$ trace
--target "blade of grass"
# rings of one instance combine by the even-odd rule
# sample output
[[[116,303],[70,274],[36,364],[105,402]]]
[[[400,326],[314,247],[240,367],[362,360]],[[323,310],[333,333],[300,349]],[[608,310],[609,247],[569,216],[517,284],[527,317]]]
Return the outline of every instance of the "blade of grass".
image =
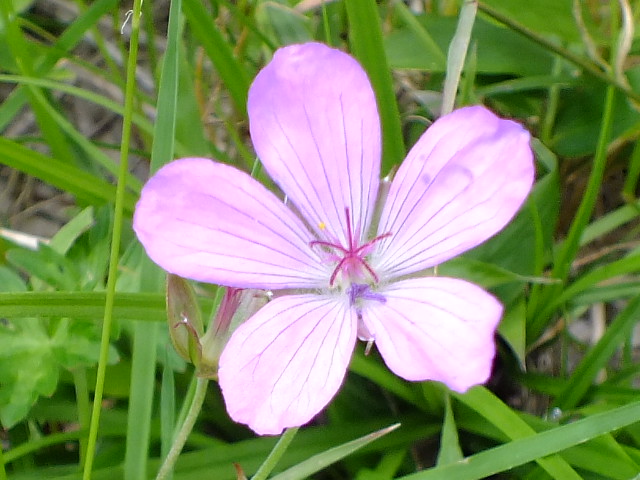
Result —
[[[614,261],[592,270],[577,279],[558,296],[552,299],[548,305],[544,306],[540,315],[548,318],[551,314],[563,304],[569,301],[582,292],[595,285],[606,280],[627,274],[635,273],[640,271],[640,254],[636,253],[615,261]]]
[[[135,73],[137,60],[141,4],[141,0],[135,0],[132,18],[132,32],[130,44],[130,51],[127,65],[125,99],[125,113],[123,119],[120,164],[116,189],[115,210],[112,235],[102,332],[100,351],[94,398],[89,435],[86,460],[83,471],[83,480],[91,479],[96,446],[104,383],[109,350],[114,306],[116,281],[117,277],[122,233],[126,187],[125,183],[128,173],[128,151],[130,143],[132,118],[135,89]]]
[[[397,429],[401,424],[395,424],[341,445],[337,446],[311,457],[291,468],[277,475],[273,476],[271,480],[302,480],[308,478],[322,469],[344,458],[381,437]],[[257,474],[251,480],[257,480]]]
[[[437,465],[444,465],[456,462],[463,458],[463,454],[459,442],[457,427],[453,413],[450,396],[449,394],[445,392],[445,414],[440,441],[440,447],[437,458]]]
[[[132,375],[124,471],[124,480],[135,480],[146,477],[148,451],[154,392],[157,338],[160,330],[160,324],[150,324],[138,321],[134,327],[134,345],[132,357]],[[177,107],[180,30],[181,0],[171,0],[167,38],[167,47],[165,52],[160,80],[157,105],[157,119],[154,130],[150,169],[152,173],[173,159]],[[161,271],[144,254],[141,267],[140,290],[144,292],[158,291],[163,282]]]
[[[248,91],[250,83],[250,76],[242,64],[234,57],[233,50],[221,34],[218,27],[211,18],[211,14],[205,8],[204,3],[198,0],[184,0],[183,9],[189,24],[198,40],[205,50],[229,92],[237,111],[242,117],[246,116],[246,104]]]
[[[88,158],[95,162],[114,176],[118,174],[118,167],[109,156],[104,153],[74,127],[72,123],[67,120],[64,115],[60,114],[53,105],[51,105],[40,91],[34,90],[31,95],[39,104],[43,112],[48,115],[51,120],[56,123],[60,130],[68,135],[86,154]],[[134,191],[139,191],[141,187],[140,181],[131,174],[127,174],[125,181],[128,188]],[[58,157],[61,158],[72,158],[70,157]]]
[[[104,108],[119,115],[123,115],[124,109],[122,105],[106,97],[91,91],[61,82],[50,79],[29,77],[17,75],[5,74],[0,74],[0,82],[21,84],[28,84],[37,86],[54,91],[62,92],[82,99]],[[135,126],[145,133],[152,134],[154,129],[154,124],[145,117],[139,113],[133,112],[133,120]],[[177,141],[175,143],[175,153],[180,156],[186,156],[190,150],[182,144]]]
[[[625,340],[630,337],[632,330],[640,316],[640,297],[635,297],[607,328],[604,334],[595,346],[588,352],[574,371],[556,400],[555,405],[562,410],[574,408],[584,396],[599,372],[605,366],[612,356],[623,344]]]
[[[54,156],[61,158],[73,159],[74,155],[58,124],[53,120],[43,105],[43,97],[37,88],[32,86],[26,86],[26,93],[32,111],[39,128]],[[33,76],[34,69],[31,63],[33,57],[21,30],[18,25],[19,19],[13,10],[13,1],[0,2],[0,10],[5,26],[5,38],[9,53],[13,55],[16,64],[20,73],[27,76]]]
[[[76,396],[76,401],[78,413],[78,422],[82,431],[87,432],[89,427],[91,416],[91,407],[90,403],[86,369],[82,367],[78,367],[71,372],[73,377]],[[81,468],[83,467],[87,449],[87,439],[85,435],[80,438],[80,448],[79,455]]]
[[[402,161],[406,153],[403,138],[398,107],[396,102],[392,79],[384,49],[381,24],[377,4],[374,0],[350,0],[345,3],[349,24],[349,36],[352,51],[361,63],[369,76],[376,96],[382,127],[382,171],[384,175],[395,165]]]
[[[173,440],[172,446],[156,476],[156,480],[165,480],[171,476],[175,464],[195,424],[200,412],[207,392],[207,388],[209,380],[205,378],[198,378],[196,382],[196,389],[188,412],[180,429]]]
[[[475,411],[487,420],[511,439],[515,440],[536,435],[536,431],[532,428],[513,411],[492,393],[484,387],[476,387],[463,394],[454,394],[455,398]],[[557,455],[547,457],[535,457],[534,460],[553,478],[560,480],[578,480],[582,479],[564,459]]]
[[[266,480],[271,472],[277,465],[296,435],[299,429],[298,427],[287,429],[281,436],[277,443],[252,478],[252,480]]]
[[[164,364],[162,374],[160,406],[161,434],[161,454],[163,458],[167,455],[171,447],[173,439],[173,432],[175,423],[176,413],[175,382],[173,370],[169,363],[168,348],[165,352]]]
[[[613,410],[591,416],[560,427],[545,431],[529,437],[518,439],[511,442],[471,456],[464,459],[457,463],[402,477],[398,480],[479,480],[553,454],[588,441],[606,433],[613,431],[640,421],[640,402],[634,402]]]
[[[395,0],[394,7],[395,12],[401,20],[415,35],[421,44],[419,47],[427,56],[434,57],[432,61],[441,69],[445,67],[447,62],[447,58],[437,43],[428,31],[416,18],[416,17],[403,2]]]
[[[102,316],[106,296],[105,292],[44,292],[37,291],[21,293],[0,293],[0,316],[8,318],[19,318],[32,316],[55,317],[67,317],[83,319],[94,319]],[[114,314],[122,319],[139,319],[147,321],[160,321],[166,316],[165,299],[164,295],[157,293],[118,293],[115,297]],[[207,302],[209,308],[212,302]]]
[[[615,90],[611,85],[607,90],[605,102],[603,119],[592,169],[582,200],[570,227],[565,241],[560,248],[558,255],[554,260],[554,265],[551,276],[565,282],[567,278],[580,245],[580,239],[590,219],[598,197],[607,161],[607,149],[613,125],[613,117]],[[532,317],[527,326],[527,341],[535,341],[546,326],[549,316],[541,314],[540,308]],[[546,305],[552,302],[554,298],[558,297],[563,289],[562,285],[550,285],[541,292],[539,305],[546,312]]]
[[[529,38],[550,51],[555,53],[583,70],[594,77],[603,81],[625,94],[629,98],[635,100],[636,102],[640,101],[640,92],[636,92],[626,85],[620,82],[613,76],[601,70],[597,64],[576,54],[569,50],[557,45],[551,40],[542,36],[522,25],[490,6],[482,2],[478,2],[478,8],[485,14],[497,21],[505,25],[509,28]]]
[[[477,10],[477,0],[465,0],[461,8],[458,23],[455,34],[451,41],[448,53],[446,74],[443,92],[443,98],[441,111],[441,115],[445,115],[453,111],[458,87],[465,61]]]
[[[42,180],[77,197],[80,201],[97,205],[107,202],[114,201],[116,194],[116,187],[101,179],[81,169],[70,164],[27,148],[14,141],[0,137],[0,156],[3,164]],[[130,192],[125,192],[124,197],[124,207],[127,214],[132,214],[136,199]]]
[[[43,77],[53,68],[60,59],[68,55],[83,37],[87,31],[95,25],[102,16],[114,8],[117,4],[119,0],[97,0],[84,12],[70,23],[69,27],[59,36],[57,42],[50,47],[48,54],[35,65],[35,72],[36,76]],[[27,100],[25,89],[22,87],[18,87],[11,94],[0,106],[0,131],[4,130],[22,108]]]

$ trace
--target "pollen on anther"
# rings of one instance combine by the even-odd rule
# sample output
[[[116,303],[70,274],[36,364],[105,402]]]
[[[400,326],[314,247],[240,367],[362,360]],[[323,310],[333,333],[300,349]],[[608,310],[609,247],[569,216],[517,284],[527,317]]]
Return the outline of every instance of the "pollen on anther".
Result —
[[[326,229],[326,224],[324,222],[320,222],[318,225],[319,229],[323,231]]]

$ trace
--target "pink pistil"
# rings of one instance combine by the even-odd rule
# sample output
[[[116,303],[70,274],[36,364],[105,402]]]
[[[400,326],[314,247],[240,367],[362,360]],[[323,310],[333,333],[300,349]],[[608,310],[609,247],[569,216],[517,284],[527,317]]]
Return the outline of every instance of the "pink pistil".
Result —
[[[337,276],[340,271],[352,271],[353,264],[362,266],[371,276],[376,284],[379,280],[379,277],[367,262],[365,257],[369,252],[371,247],[377,242],[392,235],[392,233],[388,232],[377,236],[371,240],[359,246],[358,247],[352,231],[349,208],[347,207],[345,211],[348,241],[348,248],[337,242],[315,240],[309,243],[310,247],[319,246],[317,245],[337,250],[339,253],[337,257],[339,260],[330,278],[329,283],[332,287]]]

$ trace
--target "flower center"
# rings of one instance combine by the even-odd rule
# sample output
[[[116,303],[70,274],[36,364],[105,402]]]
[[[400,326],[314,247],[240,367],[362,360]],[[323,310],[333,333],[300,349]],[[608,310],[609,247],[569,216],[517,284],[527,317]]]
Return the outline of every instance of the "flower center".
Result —
[[[324,247],[330,251],[330,260],[337,262],[329,280],[329,285],[333,287],[339,273],[342,275],[342,279],[347,284],[367,282],[379,283],[379,277],[368,263],[366,257],[371,251],[376,242],[391,236],[390,232],[382,234],[363,244],[359,245],[357,240],[354,236],[351,226],[351,221],[349,208],[345,208],[345,212],[347,229],[347,245],[342,245],[338,240],[334,241],[314,240],[308,244],[312,247],[319,246]]]

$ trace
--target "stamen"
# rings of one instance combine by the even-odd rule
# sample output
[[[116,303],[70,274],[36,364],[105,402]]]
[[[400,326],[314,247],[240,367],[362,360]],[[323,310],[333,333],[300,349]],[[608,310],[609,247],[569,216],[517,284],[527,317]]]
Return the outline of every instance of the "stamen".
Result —
[[[379,277],[367,262],[365,258],[371,248],[375,243],[391,236],[391,232],[384,233],[359,246],[357,244],[357,239],[355,238],[351,223],[350,209],[346,206],[345,211],[347,242],[347,247],[343,246],[338,240],[329,241],[323,240],[314,240],[308,243],[310,247],[314,247],[319,246],[338,251],[335,260],[339,260],[330,277],[328,285],[333,286],[338,274],[346,268],[353,268],[353,262],[359,264],[371,277],[375,283],[379,283]],[[326,228],[325,222],[319,222],[320,229],[324,231]]]
[[[316,240],[309,242],[309,247],[319,246],[324,246],[329,248],[333,248],[337,249],[346,254],[348,253],[348,250],[341,246],[341,245],[330,242],[318,240]]]
[[[374,343],[374,339],[370,339],[367,343],[365,349],[365,353],[364,351],[365,356],[368,356]]]

